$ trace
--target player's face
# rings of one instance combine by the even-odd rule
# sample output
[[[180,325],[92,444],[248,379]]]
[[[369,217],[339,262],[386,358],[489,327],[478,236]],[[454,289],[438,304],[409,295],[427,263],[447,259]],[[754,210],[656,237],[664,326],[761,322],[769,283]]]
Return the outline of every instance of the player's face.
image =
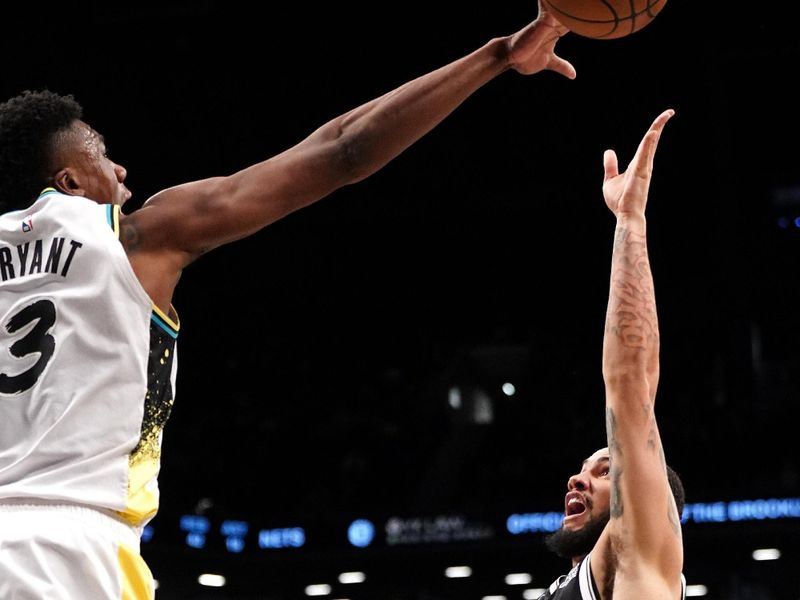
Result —
[[[609,452],[607,448],[603,448],[585,460],[579,473],[569,478],[568,483],[568,491],[565,497],[565,516],[562,526],[564,530],[573,531],[583,528],[588,522],[600,519],[607,521],[610,507],[610,463]]]
[[[130,198],[131,193],[124,184],[127,172],[122,166],[115,163],[108,158],[104,138],[83,121],[76,121],[66,138],[60,161],[73,168],[75,173],[75,183],[84,196],[99,203],[113,203],[121,206]]]

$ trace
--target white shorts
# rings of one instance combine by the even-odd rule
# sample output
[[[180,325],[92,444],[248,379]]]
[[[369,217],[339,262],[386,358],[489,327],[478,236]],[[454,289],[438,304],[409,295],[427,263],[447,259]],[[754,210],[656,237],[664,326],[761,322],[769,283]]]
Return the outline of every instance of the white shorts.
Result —
[[[154,596],[153,578],[139,551],[139,537],[135,529],[105,513],[80,506],[44,503],[28,503],[0,500],[0,599],[12,600],[152,600]]]

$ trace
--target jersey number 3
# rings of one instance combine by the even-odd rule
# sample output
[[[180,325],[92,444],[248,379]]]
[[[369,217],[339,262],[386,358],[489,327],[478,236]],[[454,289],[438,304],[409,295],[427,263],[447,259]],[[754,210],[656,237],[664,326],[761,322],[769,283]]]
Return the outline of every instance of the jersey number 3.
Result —
[[[3,325],[6,333],[12,336],[32,323],[37,321],[22,338],[11,344],[8,350],[13,357],[22,358],[30,354],[39,353],[39,358],[34,365],[25,371],[16,375],[9,375],[0,371],[0,394],[19,394],[29,389],[35,385],[55,351],[55,339],[49,333],[56,321],[56,309],[52,301],[47,299],[41,299],[25,307],[14,315]]]

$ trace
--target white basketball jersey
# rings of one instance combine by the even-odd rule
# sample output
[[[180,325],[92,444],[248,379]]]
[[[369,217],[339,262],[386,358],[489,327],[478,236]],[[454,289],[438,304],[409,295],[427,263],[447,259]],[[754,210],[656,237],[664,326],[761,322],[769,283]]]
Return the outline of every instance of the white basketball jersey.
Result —
[[[48,188],[29,209],[0,215],[0,499],[39,499],[79,504],[115,511],[130,524],[141,528],[158,510],[157,477],[160,465],[161,434],[172,405],[177,364],[176,344],[178,325],[156,309],[139,282],[118,239],[119,206],[101,205],[84,198],[63,195]]]

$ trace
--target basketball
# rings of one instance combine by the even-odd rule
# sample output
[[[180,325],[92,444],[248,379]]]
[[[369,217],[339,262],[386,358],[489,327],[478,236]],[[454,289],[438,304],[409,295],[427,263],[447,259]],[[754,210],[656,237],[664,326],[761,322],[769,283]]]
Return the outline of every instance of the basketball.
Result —
[[[652,22],[663,8],[667,0],[542,0],[543,4],[559,22],[577,35],[595,39],[611,39],[624,37],[640,30]]]

